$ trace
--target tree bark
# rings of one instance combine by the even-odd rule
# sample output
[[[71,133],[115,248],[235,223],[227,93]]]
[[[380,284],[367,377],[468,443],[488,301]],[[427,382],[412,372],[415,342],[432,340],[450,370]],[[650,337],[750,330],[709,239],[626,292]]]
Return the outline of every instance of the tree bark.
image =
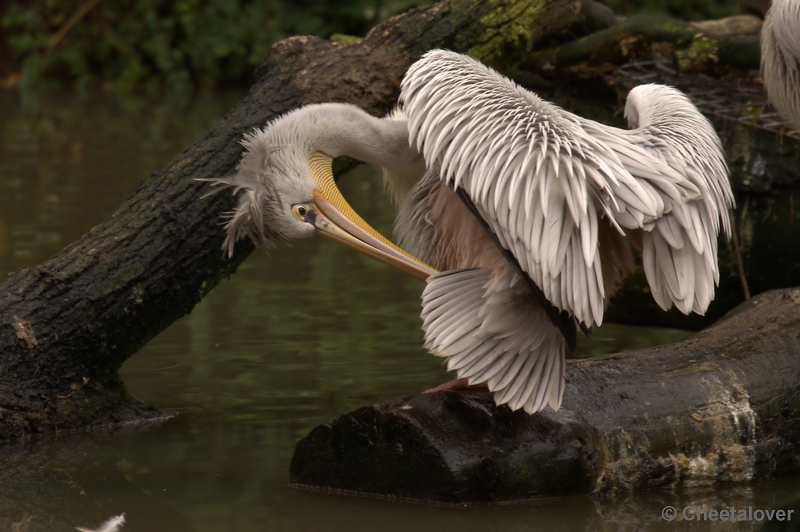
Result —
[[[361,406],[314,428],[296,447],[289,474],[295,486],[451,503],[494,502],[538,497],[685,486],[696,487],[798,474],[800,465],[800,289],[788,289],[759,295],[721,322],[682,342],[601,358],[568,361],[566,390],[561,410],[529,414],[496,405],[488,392],[444,392],[391,399]]]
[[[533,0],[496,0],[485,2],[450,0],[415,10],[379,26],[358,44],[336,43],[309,37],[290,38],[273,46],[265,63],[256,72],[257,81],[240,104],[198,141],[150,179],[109,218],[46,263],[10,274],[0,287],[0,439],[160,416],[159,408],[136,401],[127,394],[117,372],[124,361],[168,325],[185,314],[223,278],[231,274],[253,249],[246,243],[238,245],[232,261],[221,258],[219,216],[233,206],[229,194],[200,200],[206,190],[191,179],[231,174],[241,153],[241,135],[298,106],[323,101],[351,102],[377,114],[387,111],[397,99],[400,81],[407,67],[429,48],[443,47],[468,53],[492,65],[526,49],[542,37],[567,26],[576,16],[579,1]]]

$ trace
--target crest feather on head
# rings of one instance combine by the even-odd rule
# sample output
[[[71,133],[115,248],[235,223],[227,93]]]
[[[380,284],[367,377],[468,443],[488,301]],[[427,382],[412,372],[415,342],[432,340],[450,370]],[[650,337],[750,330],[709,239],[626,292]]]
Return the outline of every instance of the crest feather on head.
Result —
[[[264,208],[267,203],[274,202],[280,207],[280,197],[274,190],[274,185],[268,174],[270,156],[283,146],[267,147],[263,142],[257,142],[258,130],[245,135],[241,142],[246,150],[233,175],[217,178],[200,178],[196,180],[210,182],[215,189],[202,197],[207,197],[233,187],[232,194],[238,197],[238,204],[234,209],[223,214],[226,235],[222,246],[223,252],[229,258],[233,256],[235,243],[248,236],[256,247],[266,247],[274,246],[276,240],[282,239],[281,235],[265,225]]]

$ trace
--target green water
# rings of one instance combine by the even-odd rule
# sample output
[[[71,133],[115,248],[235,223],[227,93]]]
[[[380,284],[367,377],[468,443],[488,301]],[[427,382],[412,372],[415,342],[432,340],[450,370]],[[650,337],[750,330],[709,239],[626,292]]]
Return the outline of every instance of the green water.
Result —
[[[774,482],[712,491],[680,492],[662,491],[605,498],[582,497],[466,509],[406,504],[295,491],[288,487],[288,468],[295,443],[317,423],[366,401],[415,393],[450,379],[441,362],[422,349],[418,302],[422,283],[329,242],[311,238],[267,253],[257,252],[188,315],[171,326],[125,363],[121,373],[131,395],[180,413],[156,428],[126,428],[107,434],[62,434],[57,438],[7,446],[0,458],[0,530],[70,530],[72,526],[96,526],[109,516],[125,512],[129,522],[123,530],[176,531],[438,530],[444,527],[473,530],[757,530],[759,523],[667,523],[660,518],[665,505],[705,504],[710,508],[742,507],[773,508],[800,495],[796,482]],[[200,96],[190,102],[169,102],[155,105],[99,94],[87,99],[64,97],[22,102],[14,92],[0,92],[0,273],[42,262],[106,217],[150,175],[199,136],[241,96],[235,93]],[[591,356],[678,340],[686,336],[684,331],[604,325],[578,347],[580,356]],[[342,189],[357,211],[384,233],[390,233],[392,211],[375,171],[364,166],[342,180]]]

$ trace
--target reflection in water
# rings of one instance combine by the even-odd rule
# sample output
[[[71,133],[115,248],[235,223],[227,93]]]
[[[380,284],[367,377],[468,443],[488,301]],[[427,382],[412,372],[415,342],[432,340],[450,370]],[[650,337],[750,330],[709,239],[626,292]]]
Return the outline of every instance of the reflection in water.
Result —
[[[80,98],[65,95],[21,98],[16,92],[0,90],[0,238],[0,276],[18,268],[36,264],[53,255],[111,214],[152,172],[161,168],[201,135],[239,99],[239,93],[200,96],[192,101],[166,101],[156,105],[131,97],[123,98],[101,93]]]
[[[419,318],[421,282],[322,239],[308,239],[267,253],[255,252],[229,281],[221,283],[193,312],[171,326],[128,361],[120,371],[132,395],[181,413],[155,429],[119,429],[110,434],[61,434],[58,440],[4,446],[0,463],[0,530],[68,530],[73,526],[96,526],[110,516],[126,512],[125,531],[363,530],[379,528],[389,530],[634,530],[708,529],[707,524],[663,522],[661,508],[697,503],[716,508],[746,505],[769,509],[800,495],[792,483],[774,483],[709,492],[628,494],[609,499],[584,497],[465,509],[408,504],[289,490],[288,466],[295,443],[316,424],[360,403],[396,395],[412,394],[449,379],[440,361],[424,352]],[[111,213],[148,176],[201,134],[238,96],[207,97],[181,106],[129,107],[105,95],[85,101],[44,100],[20,107],[15,95],[0,92],[0,116],[6,117],[0,128],[0,273],[34,264],[52,255]],[[343,192],[364,217],[386,235],[390,232],[391,212],[376,172],[363,167],[342,180]],[[578,356],[591,356],[681,339],[686,332],[607,325],[594,331],[594,340],[580,344]],[[738,523],[716,530],[756,530],[759,523]]]

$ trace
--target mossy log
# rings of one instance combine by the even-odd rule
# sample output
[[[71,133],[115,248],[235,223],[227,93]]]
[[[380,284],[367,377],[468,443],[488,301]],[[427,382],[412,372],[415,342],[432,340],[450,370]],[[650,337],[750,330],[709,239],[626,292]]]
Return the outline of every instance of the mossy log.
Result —
[[[724,72],[732,70],[744,71],[759,68],[760,52],[758,36],[719,36],[704,32],[686,22],[659,15],[637,15],[611,27],[584,37],[548,49],[531,52],[520,65],[529,70],[555,69],[559,71],[567,69],[588,75],[595,75],[599,72],[611,70],[638,57],[650,57],[653,52],[672,56],[679,69],[683,71]]]
[[[566,390],[561,410],[529,414],[496,406],[487,391],[443,392],[398,398],[358,407],[313,429],[296,447],[290,470],[292,484],[302,487],[452,503],[493,502],[551,496],[682,486],[707,486],[797,474],[800,470],[800,288],[763,293],[717,324],[682,342],[603,358],[568,361]]]
[[[290,38],[273,46],[265,62],[256,73],[257,80],[242,102],[192,146],[148,180],[112,216],[51,259],[35,267],[14,272],[0,285],[0,439],[159,416],[159,408],[134,400],[126,392],[117,372],[125,360],[172,322],[187,312],[222,279],[230,275],[253,249],[247,243],[237,246],[233,260],[222,259],[220,250],[223,234],[218,225],[220,215],[233,207],[229,194],[200,201],[206,190],[191,179],[231,174],[239,158],[243,134],[300,105],[328,101],[351,102],[375,114],[386,112],[397,100],[400,80],[410,64],[428,49],[442,47],[467,52],[491,63],[525,49],[538,39],[572,23],[579,3],[544,0],[495,0],[487,2],[448,0],[429,7],[416,9],[377,27],[358,44],[337,43],[308,37]]]

